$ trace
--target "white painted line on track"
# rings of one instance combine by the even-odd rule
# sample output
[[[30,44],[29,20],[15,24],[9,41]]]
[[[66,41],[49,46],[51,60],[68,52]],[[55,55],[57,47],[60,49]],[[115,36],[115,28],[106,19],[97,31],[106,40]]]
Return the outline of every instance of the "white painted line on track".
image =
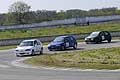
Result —
[[[3,68],[10,68],[10,66],[1,64],[0,63],[0,67]]]
[[[33,67],[35,66],[28,65],[24,63],[23,62],[23,61],[28,59],[32,57],[25,57],[27,58],[22,58],[18,60],[16,60],[10,63],[12,64],[12,65],[16,67],[29,68],[39,68],[37,67]]]

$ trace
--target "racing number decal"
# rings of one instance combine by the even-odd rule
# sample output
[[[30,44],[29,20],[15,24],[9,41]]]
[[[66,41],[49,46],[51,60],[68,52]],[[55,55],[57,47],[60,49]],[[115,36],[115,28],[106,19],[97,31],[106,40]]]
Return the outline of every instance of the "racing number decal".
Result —
[[[69,47],[69,42],[66,42],[66,47]]]
[[[102,36],[102,40],[106,39],[105,38],[105,36]]]

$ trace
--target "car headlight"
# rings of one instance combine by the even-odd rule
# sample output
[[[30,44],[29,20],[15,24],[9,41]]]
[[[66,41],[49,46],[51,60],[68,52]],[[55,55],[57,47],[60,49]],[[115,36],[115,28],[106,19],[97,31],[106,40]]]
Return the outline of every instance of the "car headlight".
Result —
[[[24,51],[31,51],[31,49],[27,49]]]
[[[52,45],[49,44],[46,46],[50,47]]]
[[[87,38],[84,39],[87,40]]]

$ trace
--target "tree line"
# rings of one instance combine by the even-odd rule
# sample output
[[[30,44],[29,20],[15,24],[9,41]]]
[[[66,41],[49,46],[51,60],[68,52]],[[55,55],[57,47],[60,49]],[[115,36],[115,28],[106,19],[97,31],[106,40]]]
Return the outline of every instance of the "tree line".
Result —
[[[120,10],[116,7],[105,8],[99,9],[92,9],[88,11],[84,10],[77,9],[65,10],[67,11],[62,10],[58,12],[56,11],[44,10],[30,11],[31,8],[32,7],[27,4],[23,2],[18,1],[18,2],[13,3],[8,10],[10,11],[8,13],[0,14],[0,25],[12,25],[25,24],[38,23],[44,21],[59,20],[71,18],[83,17],[96,16],[100,16],[115,15],[120,15]]]

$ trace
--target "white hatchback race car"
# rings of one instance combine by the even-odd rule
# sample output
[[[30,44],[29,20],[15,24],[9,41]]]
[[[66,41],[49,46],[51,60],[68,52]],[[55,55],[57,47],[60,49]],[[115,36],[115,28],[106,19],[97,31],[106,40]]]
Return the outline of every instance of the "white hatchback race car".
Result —
[[[30,39],[32,40],[25,40],[21,42],[19,46],[15,49],[15,53],[17,57],[28,55],[42,54],[43,54],[43,46],[41,42],[39,40],[35,39]]]

